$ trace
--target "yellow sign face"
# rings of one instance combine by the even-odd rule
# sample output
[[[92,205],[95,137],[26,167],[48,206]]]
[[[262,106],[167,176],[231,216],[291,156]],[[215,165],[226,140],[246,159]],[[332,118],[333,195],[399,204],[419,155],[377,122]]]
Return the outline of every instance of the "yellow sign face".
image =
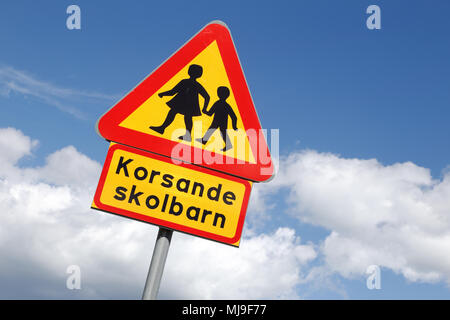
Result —
[[[117,144],[111,144],[99,182],[92,206],[93,208],[125,216],[191,234],[236,246],[238,247],[243,225],[251,188],[251,182],[187,163],[175,164],[168,158]]]
[[[256,163],[243,122],[242,117],[237,106],[236,100],[228,78],[226,70],[216,41],[213,41],[188,64],[125,119],[121,122],[119,126],[180,143],[189,145],[254,164]],[[187,139],[179,139],[185,135],[187,129],[186,118],[192,122],[191,137]],[[225,140],[220,129],[225,127],[229,142],[229,148],[225,149]],[[210,97],[206,112],[203,109],[206,96]],[[187,93],[184,97],[184,91],[188,92],[197,91],[191,98]],[[197,74],[193,70],[192,66],[198,66]],[[211,132],[206,140],[205,138],[208,128]],[[186,110],[184,104],[189,105],[190,110]],[[170,122],[171,112],[173,118]],[[193,77],[196,81],[191,81]]]

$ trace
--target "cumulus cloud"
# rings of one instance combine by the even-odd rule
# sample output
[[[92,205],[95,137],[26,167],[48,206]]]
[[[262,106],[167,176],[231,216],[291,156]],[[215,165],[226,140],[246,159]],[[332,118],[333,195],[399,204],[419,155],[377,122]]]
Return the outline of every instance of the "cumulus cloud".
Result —
[[[331,232],[321,245],[321,252],[328,267],[345,277],[362,276],[369,265],[375,264],[401,274],[408,280],[431,282],[443,280],[450,284],[450,193],[450,174],[446,173],[441,180],[433,179],[429,170],[409,162],[390,165],[383,165],[376,160],[346,159],[333,154],[305,151],[292,154],[281,162],[279,174],[272,184],[280,188],[286,188],[288,193],[289,212],[303,222],[323,227]]]
[[[157,231],[157,227],[89,209],[101,168],[99,163],[82,154],[71,145],[48,155],[44,166],[24,168],[17,165],[20,158],[30,155],[38,143],[14,128],[0,129],[0,158],[2,165],[0,171],[0,210],[1,214],[0,235],[0,298],[140,298],[146,276]],[[303,269],[317,254],[313,244],[303,244],[293,229],[280,228],[269,234],[247,231],[239,249],[177,233],[173,237],[163,281],[160,296],[166,298],[297,298],[296,288],[305,276]],[[66,285],[66,268],[71,265],[79,265],[81,272],[81,290],[67,290]]]
[[[178,298],[189,297],[193,298],[238,299],[273,299],[277,298],[290,299],[300,298],[296,290],[306,275],[303,269],[305,265],[316,257],[316,252],[311,244],[302,245],[299,237],[295,235],[295,230],[288,228],[278,228],[275,232],[268,234],[259,234],[244,238],[239,249],[234,248],[192,237],[183,236],[183,241],[176,241],[173,247],[171,255],[168,259],[166,278],[174,277],[162,288]]]
[[[270,184],[255,185],[240,249],[178,233],[173,237],[160,292],[161,298],[251,298],[299,298],[299,288],[324,286],[346,296],[335,275],[346,278],[365,277],[367,266],[375,264],[401,274],[408,280],[430,282],[443,281],[450,282],[450,172],[445,173],[441,179],[433,179],[429,170],[409,162],[384,166],[376,160],[348,159],[332,154],[305,150],[281,159],[278,175]],[[31,156],[38,143],[15,128],[0,129],[0,260],[0,298],[140,298],[150,261],[158,227],[89,209],[102,166],[70,145],[48,155],[44,165],[37,167],[19,166],[20,158]],[[304,243],[292,227],[274,226],[267,228],[272,222],[270,214],[275,202],[280,202],[287,212],[303,222],[325,228],[330,233],[316,243]],[[82,277],[81,290],[67,290],[66,285],[66,268],[71,265],[80,265]]]
[[[37,140],[33,140],[26,136],[16,129],[12,128],[0,128],[0,150],[2,151],[0,154],[0,161],[2,162],[3,166],[8,165],[10,166],[15,164],[19,159],[30,155],[33,148],[38,144]]]

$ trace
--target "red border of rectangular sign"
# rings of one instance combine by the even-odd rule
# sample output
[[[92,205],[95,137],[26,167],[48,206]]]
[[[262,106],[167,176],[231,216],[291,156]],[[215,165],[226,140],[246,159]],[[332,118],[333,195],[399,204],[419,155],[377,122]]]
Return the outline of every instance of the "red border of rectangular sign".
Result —
[[[246,130],[253,129],[259,131],[261,127],[234,45],[229,29],[222,23],[214,22],[209,24],[183,46],[99,119],[97,123],[97,129],[100,135],[109,141],[115,142],[171,157],[172,148],[179,142],[172,141],[119,126],[122,121],[140,106],[211,43],[216,40],[226,71],[233,92]],[[258,135],[257,143],[249,144],[257,163],[236,163],[235,159],[223,155],[219,164],[196,164],[253,181],[266,181],[273,175],[273,166],[265,138]],[[202,159],[206,159],[204,154],[215,156],[214,152],[191,146],[192,155],[198,151],[202,153]],[[259,155],[264,153],[269,155],[270,162],[266,164],[261,163]],[[261,174],[261,168],[271,168],[270,174]]]
[[[109,149],[94,197],[94,203],[97,207],[92,208],[97,209],[111,213],[150,223],[156,225],[190,234],[224,243],[233,245],[240,240],[251,190],[251,185],[249,181],[228,175],[212,170],[187,163],[176,164],[183,167],[212,175],[236,182],[241,183],[245,185],[245,192],[237,227],[235,235],[230,238],[199,230],[174,223],[140,214],[123,209],[118,208],[101,203],[100,198],[111,162],[114,152],[119,149],[161,161],[173,164],[171,159],[163,156],[119,144],[114,144]]]

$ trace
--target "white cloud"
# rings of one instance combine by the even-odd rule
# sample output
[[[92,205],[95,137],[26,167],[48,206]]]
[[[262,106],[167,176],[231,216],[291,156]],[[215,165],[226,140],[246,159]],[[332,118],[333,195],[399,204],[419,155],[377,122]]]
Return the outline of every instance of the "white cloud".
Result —
[[[101,168],[100,164],[83,155],[70,145],[48,156],[44,167],[22,168],[16,165],[20,158],[31,154],[36,142],[14,129],[1,129],[0,134],[0,155],[9,154],[1,158],[2,166],[9,169],[0,171],[0,209],[2,222],[0,226],[0,283],[0,298],[140,298],[155,241],[157,227],[89,209]],[[161,298],[258,298],[297,297],[295,288],[304,276],[303,268],[316,256],[314,245],[301,243],[293,229],[281,228],[270,234],[247,233],[239,249],[185,235],[175,233],[170,250],[161,291]],[[66,290],[66,268],[70,265],[78,265],[81,269],[81,291]]]
[[[383,165],[375,160],[346,159],[332,154],[304,151],[282,159],[277,177],[269,184],[258,185],[253,191],[247,226],[239,249],[178,233],[174,234],[161,287],[160,298],[298,298],[306,295],[299,288],[324,286],[346,297],[340,283],[333,283],[335,273],[345,277],[364,277],[367,266],[374,264],[394,270],[410,281],[450,281],[450,172],[440,180],[432,179],[429,170],[410,163]],[[17,165],[20,159],[30,155],[38,143],[16,129],[0,129],[0,209],[2,222],[0,226],[0,298],[140,298],[156,236],[157,227],[89,209],[102,165],[69,146],[50,154],[42,167],[23,168]],[[270,220],[272,199],[283,202],[282,194],[287,194],[288,212],[304,222],[323,227],[330,231],[329,235],[317,244],[303,243],[293,228],[271,227],[272,232],[260,233]],[[73,264],[81,266],[82,291],[66,290],[66,268]]]
[[[178,298],[237,299],[263,299],[286,298],[293,299],[299,297],[296,288],[305,276],[302,269],[305,265],[316,257],[316,252],[311,244],[303,245],[293,229],[285,228],[278,228],[273,234],[261,234],[244,238],[239,249],[187,236],[180,237],[182,241],[178,241],[178,236],[174,241],[173,247],[167,262],[167,272],[163,289]]]
[[[9,66],[4,66],[0,68],[0,95],[7,97],[12,93],[34,98],[53,106],[64,112],[71,114],[77,118],[83,119],[87,116],[78,108],[71,105],[76,102],[85,104],[86,100],[117,100],[119,96],[115,95],[109,95],[97,92],[86,91],[60,87],[45,81],[40,80],[33,76],[23,71],[21,71]]]
[[[282,188],[288,188],[291,207],[289,211],[302,221],[326,228],[332,232],[322,244],[321,251],[329,268],[345,277],[362,276],[368,266],[374,264],[391,269],[411,281],[424,281],[429,282],[444,280],[450,283],[450,206],[450,173],[445,174],[442,180],[433,180],[429,170],[409,162],[384,166],[375,160],[346,159],[332,154],[305,151],[293,154],[282,161],[279,174],[272,184]]]
[[[2,151],[0,154],[0,161],[5,165],[14,165],[21,158],[31,155],[31,150],[39,143],[35,140],[33,140],[26,136],[16,129],[12,128],[0,128],[0,150]]]

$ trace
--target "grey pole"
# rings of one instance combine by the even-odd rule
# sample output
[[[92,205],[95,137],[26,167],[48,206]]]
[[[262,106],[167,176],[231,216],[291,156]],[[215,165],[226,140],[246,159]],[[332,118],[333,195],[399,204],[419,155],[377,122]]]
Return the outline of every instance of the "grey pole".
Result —
[[[163,272],[173,231],[160,227],[159,230],[156,241],[149,270],[142,298],[144,300],[155,300],[158,293]]]

